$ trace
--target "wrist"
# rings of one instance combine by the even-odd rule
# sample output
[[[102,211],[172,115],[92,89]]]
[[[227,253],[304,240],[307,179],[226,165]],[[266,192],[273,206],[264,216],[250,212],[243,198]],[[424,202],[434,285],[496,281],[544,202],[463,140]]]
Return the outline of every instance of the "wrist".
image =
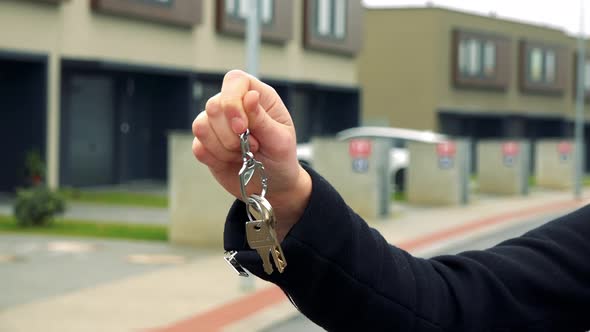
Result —
[[[281,242],[290,230],[300,219],[308,204],[311,195],[312,187],[312,183],[310,175],[299,164],[298,175],[293,189],[274,197],[271,201],[277,222],[276,227],[276,231],[278,239]]]

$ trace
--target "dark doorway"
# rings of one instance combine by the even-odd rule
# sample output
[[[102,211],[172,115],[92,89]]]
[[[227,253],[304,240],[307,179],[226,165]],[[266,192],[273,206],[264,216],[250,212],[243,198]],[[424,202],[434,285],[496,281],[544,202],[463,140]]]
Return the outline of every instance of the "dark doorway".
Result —
[[[289,107],[297,130],[297,136],[298,142],[306,142],[315,136],[332,136],[342,130],[353,127],[358,126],[360,117],[359,94],[359,90],[351,88],[350,89],[313,85],[300,85],[290,89]]]
[[[39,153],[41,160],[45,160],[46,108],[46,57],[38,57],[38,59],[30,60],[22,60],[0,59],[0,115],[2,119],[0,123],[0,149],[2,153],[0,179],[0,191],[13,191],[20,186],[28,185],[30,181],[28,177],[25,160],[28,153],[35,151]]]
[[[148,180],[166,181],[167,177],[167,136],[169,131],[178,129],[189,130],[193,116],[190,111],[193,106],[191,76],[188,74],[142,71],[136,68],[120,68],[116,70],[86,63],[72,63],[65,62],[63,75],[62,114],[62,144],[63,150],[62,177],[62,185],[79,186],[86,186],[127,183]],[[86,129],[90,124],[94,127],[90,130]]]
[[[105,75],[72,75],[67,84],[68,98],[64,100],[67,111],[65,115],[67,128],[63,136],[67,144],[64,162],[66,166],[65,180],[72,186],[82,186],[112,183],[114,178],[114,153],[114,111],[113,97],[115,93],[113,79]]]

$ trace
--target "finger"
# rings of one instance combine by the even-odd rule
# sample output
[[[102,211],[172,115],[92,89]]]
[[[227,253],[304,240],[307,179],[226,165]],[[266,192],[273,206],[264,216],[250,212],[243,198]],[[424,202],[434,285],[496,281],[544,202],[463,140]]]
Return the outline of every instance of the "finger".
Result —
[[[260,94],[256,91],[249,91],[244,97],[243,103],[249,123],[249,128],[253,136],[260,142],[265,142],[263,149],[263,152],[269,152],[273,155],[281,151],[285,151],[284,146],[295,144],[294,137],[291,132],[291,128],[271,118],[264,108],[260,104]]]
[[[193,154],[197,160],[205,165],[214,169],[220,167],[223,162],[216,159],[204,146],[199,140],[196,136],[193,140],[192,149]]]
[[[242,159],[241,151],[231,151],[226,149],[220,141],[211,127],[211,124],[208,120],[208,116],[206,112],[201,112],[197,117],[193,123],[193,133],[200,142],[216,159],[227,162],[240,162]],[[251,151],[253,150],[252,145],[253,145],[251,141]],[[257,146],[258,142],[255,143]]]
[[[280,117],[279,122],[289,122],[290,117],[282,101],[273,87],[261,81],[249,74],[239,70],[232,70],[225,75],[222,90],[222,95],[221,102],[228,122],[234,133],[239,134],[243,132],[249,127],[248,118],[244,116],[243,98],[248,91],[256,91],[260,94],[259,103],[267,111],[272,109],[281,111]]]
[[[227,117],[224,115],[226,108],[230,108],[230,112],[235,112],[237,105],[226,105],[227,103],[222,100],[227,99],[222,92],[207,100],[206,109],[206,113],[208,117],[208,122],[210,122],[210,126],[217,137],[225,149],[232,151],[240,151],[240,145],[239,136],[232,129]],[[245,114],[243,116],[245,119]]]

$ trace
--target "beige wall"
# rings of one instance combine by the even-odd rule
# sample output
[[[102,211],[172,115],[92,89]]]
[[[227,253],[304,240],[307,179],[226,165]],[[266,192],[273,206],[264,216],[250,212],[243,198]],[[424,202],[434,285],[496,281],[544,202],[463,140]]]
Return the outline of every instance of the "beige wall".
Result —
[[[575,40],[560,30],[489,17],[469,14],[437,8],[404,8],[400,9],[366,9],[365,47],[358,60],[359,79],[363,92],[363,119],[370,123],[378,122],[392,126],[434,130],[438,129],[436,109],[444,109],[468,112],[503,112],[545,114],[573,117],[575,106],[573,77],[567,79],[565,93],[560,96],[547,96],[521,93],[518,84],[518,41],[523,38],[564,45],[573,52]],[[451,30],[456,27],[464,29],[505,35],[510,38],[512,67],[508,89],[503,92],[472,89],[458,89],[453,86],[451,74]],[[567,72],[570,76],[573,68],[568,68]],[[590,107],[587,102],[587,114]]]
[[[405,11],[389,10],[366,10],[364,47],[358,59],[359,81],[363,92],[362,101],[363,120],[367,123],[419,129],[432,129],[436,123],[432,111],[436,102],[434,94],[435,83],[432,78],[432,74],[435,70],[435,57],[438,52],[437,45],[430,42],[438,26],[433,13],[424,13],[424,15],[406,15]]]
[[[468,203],[468,170],[469,150],[467,142],[457,140],[453,142],[456,148],[456,152],[447,167],[441,167],[440,159],[437,149],[437,144],[417,142],[408,142],[407,146],[410,156],[410,160],[407,171],[406,185],[407,199],[410,204],[433,205],[455,205]]]
[[[438,108],[464,109],[471,111],[497,111],[506,112],[563,114],[571,105],[571,80],[567,80],[566,91],[562,96],[548,96],[525,94],[519,91],[518,77],[519,73],[518,66],[519,51],[518,42],[523,38],[559,44],[569,48],[569,40],[563,31],[559,30],[524,24],[512,21],[495,19],[491,17],[479,16],[439,9],[435,10],[440,26],[434,39],[440,50],[445,50],[436,57],[437,63],[435,75],[437,80]],[[507,36],[510,40],[512,61],[508,89],[504,92],[470,90],[454,88],[451,82],[451,32],[454,27],[501,34]]]
[[[60,5],[48,5],[31,2],[12,1],[0,1],[0,22],[11,29],[2,29],[0,37],[0,49],[33,52],[56,53],[63,57],[85,58],[213,72],[224,72],[233,68],[245,68],[245,43],[243,39],[219,35],[215,31],[214,10],[214,0],[205,0],[203,4],[203,22],[190,29],[123,17],[93,13],[88,0],[67,1]],[[298,0],[294,5],[294,38],[284,46],[262,43],[260,75],[284,80],[307,81],[344,86],[357,86],[355,58],[319,52],[305,51],[302,47],[302,1]]]
[[[558,151],[558,144],[566,141],[556,140],[543,140],[537,142],[535,147],[536,155],[536,165],[535,170],[536,184],[540,187],[565,190],[573,188],[575,173],[575,143],[571,141],[567,141],[572,145],[572,152],[561,157]]]
[[[179,133],[170,133],[168,141],[169,151],[168,163],[169,167],[169,210],[170,214],[169,239],[172,243],[192,245],[202,247],[212,247],[221,248],[223,244],[223,229],[226,216],[234,198],[221,187],[211,175],[208,168],[196,160],[192,154],[192,147],[193,136],[189,133]],[[247,221],[247,215],[243,216]]]
[[[330,182],[354,211],[370,222],[383,217],[387,217],[389,213],[388,208],[386,215],[381,215],[380,206],[384,194],[388,205],[390,200],[390,190],[383,191],[381,186],[388,183],[388,177],[382,178],[383,170],[380,166],[388,169],[387,165],[382,164],[383,160],[379,160],[380,156],[387,155],[390,143],[386,141],[371,140],[372,152],[368,158],[368,170],[364,173],[354,172],[352,165],[353,159],[349,153],[349,141],[338,141],[334,139],[316,137],[311,140],[314,152],[313,163],[313,168]]]
[[[510,141],[518,144],[518,154],[509,163],[504,159],[503,144],[509,141],[497,140],[486,140],[477,142],[477,161],[478,169],[477,176],[479,192],[486,193],[513,195],[521,195],[528,194],[529,160],[529,151],[530,147],[527,141]]]
[[[245,69],[245,43],[243,39],[219,35],[215,31],[214,0],[203,0],[203,22],[190,29],[141,20],[95,13],[91,11],[90,0],[70,0],[57,5],[15,0],[0,1],[0,51],[7,51],[49,54],[48,84],[47,144],[48,184],[55,188],[59,182],[59,127],[60,111],[59,89],[60,59],[66,58],[110,61],[167,68],[221,73],[234,68]],[[260,76],[281,80],[310,82],[348,87],[357,86],[356,58],[304,50],[302,46],[303,1],[297,0],[294,5],[294,38],[284,46],[262,43],[260,53]]]

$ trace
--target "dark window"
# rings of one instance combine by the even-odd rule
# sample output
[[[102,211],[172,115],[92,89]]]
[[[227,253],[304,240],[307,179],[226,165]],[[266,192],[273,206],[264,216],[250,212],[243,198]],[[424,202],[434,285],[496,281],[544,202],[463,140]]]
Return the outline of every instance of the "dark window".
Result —
[[[338,39],[342,39],[346,38],[347,12],[347,0],[315,0],[314,31],[315,34],[320,37]]]

